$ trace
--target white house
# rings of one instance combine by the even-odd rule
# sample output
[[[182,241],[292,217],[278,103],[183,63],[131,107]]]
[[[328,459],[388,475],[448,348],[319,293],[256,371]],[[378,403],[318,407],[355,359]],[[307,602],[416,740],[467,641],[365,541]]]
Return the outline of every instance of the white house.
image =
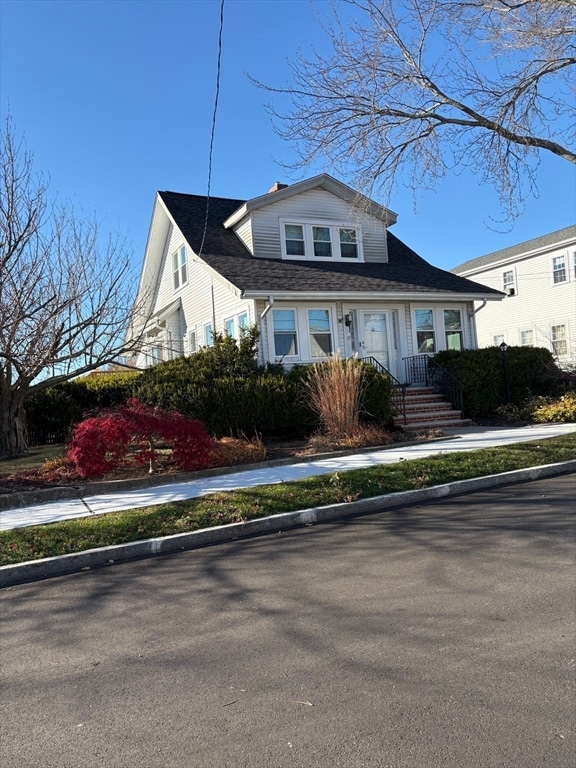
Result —
[[[504,291],[506,298],[501,302],[484,306],[476,314],[479,347],[502,344],[545,347],[552,351],[561,367],[573,367],[576,361],[576,226],[570,226],[546,235],[468,261],[451,270],[457,275],[477,280],[494,289]]]
[[[238,337],[244,328],[256,323],[260,330],[260,360],[288,365],[323,360],[339,349],[343,356],[373,357],[398,379],[406,381],[405,358],[445,349],[473,348],[477,346],[474,304],[503,299],[501,286],[488,287],[434,267],[397,239],[387,228],[396,223],[396,214],[361,195],[328,175],[324,174],[292,185],[275,184],[268,193],[248,201],[158,191],[155,200],[139,288],[139,301],[146,304],[145,318],[135,322],[131,333],[144,335],[137,365],[144,366],[176,356],[194,353],[201,345],[211,345],[215,331]]]

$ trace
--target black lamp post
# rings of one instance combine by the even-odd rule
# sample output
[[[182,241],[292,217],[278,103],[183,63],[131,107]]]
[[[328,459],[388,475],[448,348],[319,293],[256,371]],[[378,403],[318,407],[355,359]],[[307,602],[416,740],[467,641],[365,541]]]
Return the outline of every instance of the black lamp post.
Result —
[[[510,387],[508,371],[508,367],[507,354],[508,345],[504,341],[500,344],[500,348],[502,353],[502,359],[504,378],[505,385],[506,403],[511,403]]]

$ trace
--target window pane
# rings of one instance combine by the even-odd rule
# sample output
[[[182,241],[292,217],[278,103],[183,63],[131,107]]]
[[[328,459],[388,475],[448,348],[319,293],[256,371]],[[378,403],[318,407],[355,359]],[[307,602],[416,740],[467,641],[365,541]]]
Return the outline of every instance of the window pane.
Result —
[[[212,346],[213,344],[213,335],[212,324],[209,324],[205,325],[205,342],[206,346]]]
[[[295,314],[294,310],[272,310],[273,317],[274,339],[275,354],[277,357],[294,356],[298,354],[296,333]]]
[[[435,353],[435,343],[434,332],[423,331],[421,332],[417,332],[417,340],[418,352],[423,354],[426,353]]]
[[[182,284],[186,283],[187,281],[187,268],[185,262],[181,267],[181,278]]]
[[[418,331],[429,330],[433,330],[434,326],[433,319],[433,311],[425,309],[418,309],[415,311],[416,327]]]
[[[248,314],[246,313],[242,313],[238,318],[238,325],[241,330],[247,330],[248,328]]]
[[[318,332],[323,333],[330,332],[330,325],[329,310],[308,310],[308,319],[310,332]]]
[[[314,256],[322,258],[331,258],[332,256],[330,232],[330,227],[312,227],[313,237]]]
[[[448,310],[444,310],[444,322],[446,331],[453,330],[461,330],[461,313],[459,309],[452,309]]]
[[[341,258],[358,258],[357,250],[356,229],[339,229],[340,247]]]
[[[446,348],[450,350],[462,350],[462,332],[450,332],[446,331]]]
[[[173,278],[174,288],[177,289],[180,284],[179,267],[178,258],[178,254],[179,253],[175,252],[172,257]]]
[[[234,319],[229,319],[225,321],[225,329],[228,336],[233,337],[234,337]]]

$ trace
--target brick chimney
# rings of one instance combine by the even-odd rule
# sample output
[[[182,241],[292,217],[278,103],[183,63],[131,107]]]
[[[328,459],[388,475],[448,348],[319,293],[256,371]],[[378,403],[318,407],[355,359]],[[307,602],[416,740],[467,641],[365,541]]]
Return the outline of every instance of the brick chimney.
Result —
[[[275,182],[272,187],[268,190],[268,193],[272,193],[283,189],[287,187],[289,185],[278,182]]]

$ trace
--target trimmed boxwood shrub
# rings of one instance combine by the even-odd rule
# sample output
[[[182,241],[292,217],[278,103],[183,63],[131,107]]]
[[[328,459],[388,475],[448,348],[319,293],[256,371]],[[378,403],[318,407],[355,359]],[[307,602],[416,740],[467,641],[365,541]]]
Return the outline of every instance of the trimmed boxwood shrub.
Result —
[[[82,377],[36,391],[27,397],[25,405],[30,444],[62,442],[68,438],[72,426],[97,409],[114,407],[124,404],[132,395],[133,386],[139,375],[137,372],[115,372]]]
[[[433,359],[447,369],[462,383],[464,390],[464,412],[467,417],[474,418],[488,417],[494,414],[499,406],[506,402],[506,389],[503,353],[497,346],[475,350],[450,350],[438,352]],[[556,365],[550,351],[544,348],[530,347],[510,347],[506,350],[506,359],[511,403],[518,406],[532,396],[549,395],[556,393],[561,380],[561,372]]]

